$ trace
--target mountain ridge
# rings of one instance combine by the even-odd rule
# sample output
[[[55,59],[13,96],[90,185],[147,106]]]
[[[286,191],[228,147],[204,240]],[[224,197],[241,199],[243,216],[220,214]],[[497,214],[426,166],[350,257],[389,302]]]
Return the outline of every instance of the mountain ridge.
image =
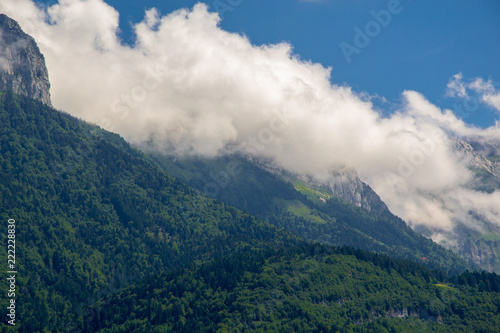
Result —
[[[425,257],[423,264],[433,268],[447,269],[452,262],[463,270],[470,267],[457,255],[412,230],[404,221],[394,215],[383,205],[381,209],[369,211],[348,202],[328,191],[328,187],[310,187],[304,182],[290,173],[279,171],[274,167],[270,173],[268,164],[264,167],[245,157],[236,155],[209,159],[198,157],[183,158],[170,156],[155,152],[150,152],[150,156],[168,173],[194,187],[228,204],[248,212],[280,228],[288,229],[310,241],[315,241],[337,246],[346,245],[410,260],[420,260]]]

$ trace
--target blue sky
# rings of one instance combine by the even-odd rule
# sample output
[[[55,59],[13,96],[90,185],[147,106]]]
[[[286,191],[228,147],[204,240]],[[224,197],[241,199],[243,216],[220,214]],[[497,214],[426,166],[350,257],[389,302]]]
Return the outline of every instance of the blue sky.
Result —
[[[332,67],[332,82],[339,84],[345,83],[355,90],[386,97],[388,104],[375,99],[374,103],[384,112],[389,112],[400,100],[401,93],[405,90],[415,90],[424,94],[430,101],[443,108],[451,108],[463,106],[464,101],[445,96],[447,82],[453,75],[462,72],[465,82],[480,77],[486,80],[491,78],[496,84],[500,79],[500,1],[492,0],[487,1],[385,0],[380,1],[346,0],[278,0],[274,1],[254,0],[222,0],[206,2],[212,10],[221,12],[223,29],[244,34],[255,44],[275,43],[286,40],[294,46],[294,52],[303,59],[321,63],[327,67]],[[164,15],[180,8],[192,6],[199,1],[183,0],[154,1],[106,0],[120,12],[120,25],[124,42],[133,43],[131,24],[143,20],[145,9],[155,7]],[[470,111],[461,115],[464,121],[483,127],[491,125],[498,119],[498,112],[483,104],[474,104]],[[355,46],[356,27],[366,33],[366,27],[373,29],[367,47],[358,47],[358,53],[351,53],[348,61],[340,46],[344,43]],[[390,23],[384,27],[379,24],[377,29],[372,11],[388,10],[388,6],[395,6],[397,13],[391,14]]]

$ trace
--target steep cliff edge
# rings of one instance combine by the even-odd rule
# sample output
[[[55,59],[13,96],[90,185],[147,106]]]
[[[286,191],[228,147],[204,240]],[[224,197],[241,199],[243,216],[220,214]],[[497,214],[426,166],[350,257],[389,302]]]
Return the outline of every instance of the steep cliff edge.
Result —
[[[42,102],[51,106],[50,91],[50,84],[44,56],[41,53],[34,39],[23,31],[17,22],[11,19],[4,14],[0,14],[0,91],[10,90],[18,94],[24,95]]]

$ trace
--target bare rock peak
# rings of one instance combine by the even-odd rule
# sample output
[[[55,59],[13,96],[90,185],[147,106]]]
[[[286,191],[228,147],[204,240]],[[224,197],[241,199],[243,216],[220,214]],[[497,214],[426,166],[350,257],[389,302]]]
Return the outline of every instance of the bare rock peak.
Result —
[[[3,14],[0,14],[0,91],[12,90],[15,93],[27,96],[40,101],[51,106],[50,93],[50,83],[44,57],[40,51],[34,39],[25,33],[16,21]]]

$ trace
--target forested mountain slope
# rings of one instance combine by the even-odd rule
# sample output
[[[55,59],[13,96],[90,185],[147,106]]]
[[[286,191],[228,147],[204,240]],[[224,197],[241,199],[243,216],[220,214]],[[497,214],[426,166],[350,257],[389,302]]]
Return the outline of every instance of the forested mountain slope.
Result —
[[[90,304],[97,299],[149,274],[166,272],[236,251],[290,245],[299,242],[297,238],[236,209],[204,196],[195,190],[167,175],[139,151],[133,149],[117,135],[100,129],[31,99],[7,92],[0,95],[0,220],[6,223],[8,219],[16,219],[16,253],[18,276],[18,314],[20,331],[31,332],[76,325],[76,319],[83,306]],[[7,297],[2,293],[0,314],[5,318]],[[2,262],[7,260],[6,245],[0,248]],[[6,244],[7,232],[1,232],[1,243]]]
[[[443,274],[407,261],[393,259],[359,250],[316,245],[308,245],[283,251],[268,251],[224,257],[193,270],[151,277],[128,288],[116,296],[102,301],[89,310],[94,315],[86,324],[86,330],[94,332],[339,332],[497,332],[500,324],[500,276],[489,273],[466,273],[446,282]]]
[[[218,199],[265,220],[276,226],[290,230],[307,239],[338,246],[345,245],[389,255],[393,257],[419,261],[431,268],[436,268],[455,273],[461,272],[471,267],[464,259],[414,231],[402,220],[391,213],[379,199],[370,201],[372,206],[370,210],[357,207],[334,195],[322,186],[312,186],[295,175],[282,171],[267,171],[256,163],[239,156],[227,156],[210,159],[206,158],[176,158],[155,152],[149,154],[170,174],[185,181],[190,185]],[[370,188],[364,192],[377,196]]]
[[[16,254],[18,297],[17,327],[1,326],[2,331],[43,332],[118,330],[123,332],[245,330],[252,331],[260,328],[269,330],[358,331],[365,329],[444,330],[480,328],[490,332],[497,323],[498,307],[497,276],[476,274],[464,279],[472,282],[473,288],[458,289],[463,276],[447,282],[457,284],[451,287],[438,286],[447,281],[444,273],[427,269],[414,262],[392,259],[357,250],[308,245],[292,234],[206,196],[166,174],[142,153],[132,148],[116,134],[109,133],[31,99],[7,92],[0,95],[0,219],[16,219]],[[341,203],[336,209],[333,203],[317,209],[314,214],[327,217],[328,209],[334,209],[340,218],[347,219],[355,210]],[[3,294],[1,300],[1,314],[5,319],[7,297]],[[293,194],[299,202],[308,202],[299,192]],[[6,247],[0,247],[1,258],[6,259]],[[135,283],[114,298],[115,294],[130,283]],[[2,233],[2,242],[6,244],[6,233]],[[401,315],[410,319],[391,318]]]

